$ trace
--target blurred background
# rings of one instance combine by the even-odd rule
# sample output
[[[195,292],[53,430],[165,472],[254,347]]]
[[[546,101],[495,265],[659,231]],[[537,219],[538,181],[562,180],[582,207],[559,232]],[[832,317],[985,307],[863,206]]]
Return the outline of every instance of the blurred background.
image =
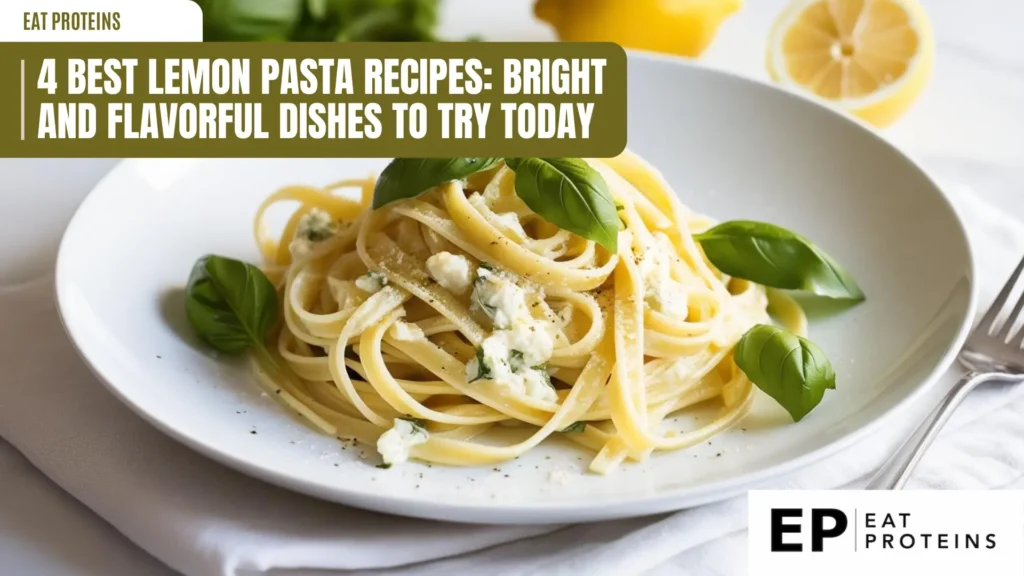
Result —
[[[769,41],[774,28],[793,29],[785,22],[793,8],[841,11],[864,10],[875,27],[858,35],[831,31],[827,23],[804,22],[804,37],[825,46],[834,40],[847,41],[856,59],[872,57],[874,61],[933,55],[933,71],[922,80],[921,91],[889,122],[885,135],[917,153],[1018,164],[1024,153],[1024,113],[1012,103],[1024,101],[1024,47],[1016,23],[1024,20],[1024,3],[1017,0],[902,0],[889,9],[877,0],[576,0],[194,0],[204,8],[204,36],[208,40],[360,40],[364,41],[477,39],[487,41],[614,40],[628,48],[652,50],[692,58],[700,64],[769,81],[767,60],[775,50]],[[925,25],[932,30],[933,41],[916,49],[900,43],[901,8],[911,13],[907,21],[912,26]],[[686,106],[686,94],[679,94],[680,105]]]

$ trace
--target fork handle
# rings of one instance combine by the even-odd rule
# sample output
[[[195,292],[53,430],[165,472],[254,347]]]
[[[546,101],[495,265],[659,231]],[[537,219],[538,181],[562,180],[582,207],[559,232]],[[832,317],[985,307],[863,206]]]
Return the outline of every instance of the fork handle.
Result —
[[[866,486],[867,490],[898,490],[902,488],[924,453],[953,412],[967,395],[979,384],[997,375],[989,373],[981,373],[970,371],[956,383],[939,404],[896,452],[879,470]]]

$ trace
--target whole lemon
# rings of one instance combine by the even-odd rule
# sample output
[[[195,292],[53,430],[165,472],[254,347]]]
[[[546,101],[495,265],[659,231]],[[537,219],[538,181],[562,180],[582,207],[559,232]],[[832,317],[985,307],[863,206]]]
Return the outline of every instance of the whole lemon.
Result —
[[[533,10],[537,17],[553,26],[562,41],[614,41],[624,47],[692,57],[699,56],[709,45],[722,21],[742,7],[743,0],[537,0]]]

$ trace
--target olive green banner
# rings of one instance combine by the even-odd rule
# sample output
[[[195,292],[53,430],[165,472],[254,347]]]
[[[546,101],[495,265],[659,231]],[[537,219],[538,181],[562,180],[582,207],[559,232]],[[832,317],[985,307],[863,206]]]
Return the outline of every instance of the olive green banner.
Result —
[[[626,144],[626,58],[621,46],[609,43],[2,43],[0,48],[0,157],[464,157],[610,157],[622,152]]]

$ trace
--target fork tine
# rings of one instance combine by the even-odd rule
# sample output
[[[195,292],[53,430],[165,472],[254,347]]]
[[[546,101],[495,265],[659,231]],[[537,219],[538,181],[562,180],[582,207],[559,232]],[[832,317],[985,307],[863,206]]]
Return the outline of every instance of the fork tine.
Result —
[[[1006,319],[1002,327],[1000,328],[998,338],[1004,341],[1009,341],[1011,336],[1011,331],[1024,306],[1024,293],[1017,299],[1013,309]],[[1018,331],[1017,336],[1024,334],[1024,327]]]
[[[1015,322],[1024,307],[1024,295],[1023,293],[1015,306],[1011,314],[1007,320],[1007,326],[1012,326]],[[1024,346],[1024,326],[1022,326],[1012,338],[1012,342],[1009,343],[1015,350],[1020,349],[1023,344]],[[1011,340],[1008,332],[1005,340]]]
[[[1014,336],[1013,341],[1008,344],[1015,351],[1019,350],[1024,343],[1024,328],[1023,328],[1017,332]]]
[[[1024,309],[1024,293],[1022,293],[1014,305],[1014,309],[1007,318],[1007,320],[999,329],[1000,337],[1005,340],[1010,340],[1010,331],[1013,330],[1014,324],[1016,324],[1017,318]]]
[[[1024,267],[1024,257],[1022,259],[984,316],[979,324],[979,328],[983,328],[986,333],[991,333],[993,329],[996,320],[1018,280]],[[1013,322],[1011,318],[1008,322]]]

